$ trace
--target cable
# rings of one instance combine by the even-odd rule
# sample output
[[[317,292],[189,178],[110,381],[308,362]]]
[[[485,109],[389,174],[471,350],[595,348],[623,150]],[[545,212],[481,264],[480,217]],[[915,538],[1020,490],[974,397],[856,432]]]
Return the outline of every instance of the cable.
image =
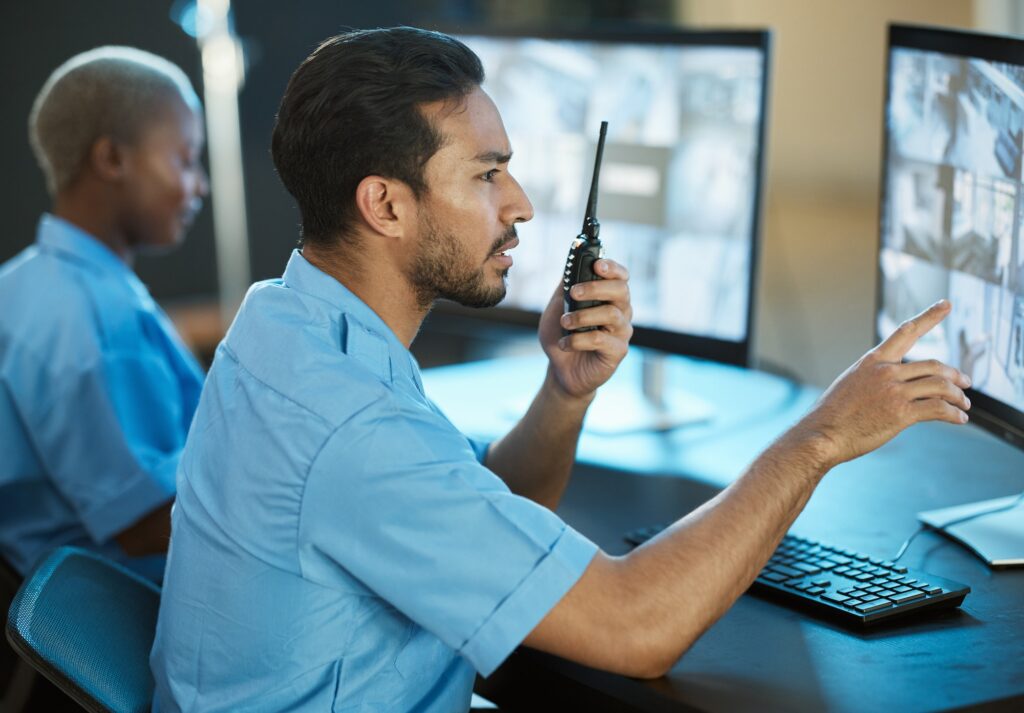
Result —
[[[1014,509],[1022,503],[1024,503],[1024,492],[1021,492],[1015,499],[1008,504],[991,509],[958,518],[946,523],[939,527],[932,527],[923,523],[902,545],[892,561],[896,563],[905,553],[914,539],[923,532],[927,530],[933,530],[937,532],[944,532],[953,526],[983,516]]]

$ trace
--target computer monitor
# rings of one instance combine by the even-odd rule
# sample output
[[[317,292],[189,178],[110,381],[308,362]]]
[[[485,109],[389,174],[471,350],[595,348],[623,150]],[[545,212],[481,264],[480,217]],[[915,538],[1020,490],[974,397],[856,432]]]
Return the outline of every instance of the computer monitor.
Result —
[[[515,154],[510,169],[535,206],[533,220],[518,227],[521,243],[514,253],[506,301],[486,314],[488,318],[524,323],[535,321],[559,283],[571,241],[580,232],[601,120],[609,121],[600,185],[598,213],[606,254],[629,267],[636,345],[741,365],[749,364],[760,215],[770,37],[766,32],[649,31],[645,32],[505,32],[457,28],[453,33],[479,54],[487,74],[484,87],[501,112]]]
[[[890,27],[881,202],[877,331],[880,338],[890,335],[899,323],[940,298],[949,297],[954,307],[949,317],[925,337],[907,354],[909,359],[938,358],[970,375],[971,420],[1005,440],[1024,448],[1024,183],[1021,178],[1024,129],[1024,40],[947,30],[894,25]],[[1012,546],[1024,562],[1024,506],[1012,496],[997,504],[1009,508],[959,525],[960,537],[979,550],[977,537],[984,536],[1000,547]],[[961,517],[951,510],[947,519],[934,515],[922,518],[934,527]]]

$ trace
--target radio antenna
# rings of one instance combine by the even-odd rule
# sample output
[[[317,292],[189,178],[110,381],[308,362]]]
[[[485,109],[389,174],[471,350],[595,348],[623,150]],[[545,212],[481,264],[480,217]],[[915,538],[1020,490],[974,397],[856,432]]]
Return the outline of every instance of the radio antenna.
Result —
[[[608,125],[608,121],[602,121],[601,125],[590,192],[583,224],[582,233],[589,240],[598,240],[600,229],[600,224],[596,216],[599,176]]]

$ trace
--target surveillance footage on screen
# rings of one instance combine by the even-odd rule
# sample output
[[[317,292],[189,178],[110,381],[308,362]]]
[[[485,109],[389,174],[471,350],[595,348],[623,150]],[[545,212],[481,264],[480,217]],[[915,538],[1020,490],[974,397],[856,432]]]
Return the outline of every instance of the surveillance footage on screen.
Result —
[[[887,129],[887,159],[882,216],[882,304],[878,319],[879,332],[886,336],[903,320],[945,296],[954,304],[953,313],[909,354],[910,359],[939,358],[970,374],[976,389],[1019,410],[1024,408],[1024,202],[1022,198],[1022,138],[1024,134],[1024,67],[908,49],[894,49],[891,58]]]

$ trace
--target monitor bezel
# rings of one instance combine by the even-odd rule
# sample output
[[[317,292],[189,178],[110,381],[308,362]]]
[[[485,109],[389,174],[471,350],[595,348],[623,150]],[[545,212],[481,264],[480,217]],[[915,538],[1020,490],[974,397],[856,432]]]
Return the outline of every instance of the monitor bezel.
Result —
[[[717,29],[698,30],[627,24],[620,28],[601,26],[586,28],[487,27],[476,24],[446,24],[431,28],[455,36],[475,36],[499,39],[520,39],[569,40],[605,43],[674,44],[697,47],[731,47],[760,50],[763,68],[755,166],[755,190],[750,241],[750,262],[745,339],[734,341],[634,324],[632,344],[671,353],[746,367],[751,366],[756,322],[756,291],[759,284],[769,106],[772,37],[770,29],[721,30]],[[473,309],[442,301],[436,307],[441,312],[523,326],[537,326],[541,312],[512,307]],[[566,236],[567,247],[573,236]]]
[[[940,53],[1024,66],[1024,40],[1002,36],[938,27],[898,24],[889,24],[885,71],[885,92],[882,110],[882,158],[879,194],[876,302],[872,321],[877,342],[884,337],[879,330],[879,319],[883,305],[884,277],[881,266],[881,252],[884,246],[885,213],[884,208],[888,178],[889,144],[888,117],[892,86],[892,57],[894,49],[907,49]],[[1024,450],[1024,413],[995,398],[974,389],[966,389],[972,405],[969,414],[970,420],[1002,439]]]

